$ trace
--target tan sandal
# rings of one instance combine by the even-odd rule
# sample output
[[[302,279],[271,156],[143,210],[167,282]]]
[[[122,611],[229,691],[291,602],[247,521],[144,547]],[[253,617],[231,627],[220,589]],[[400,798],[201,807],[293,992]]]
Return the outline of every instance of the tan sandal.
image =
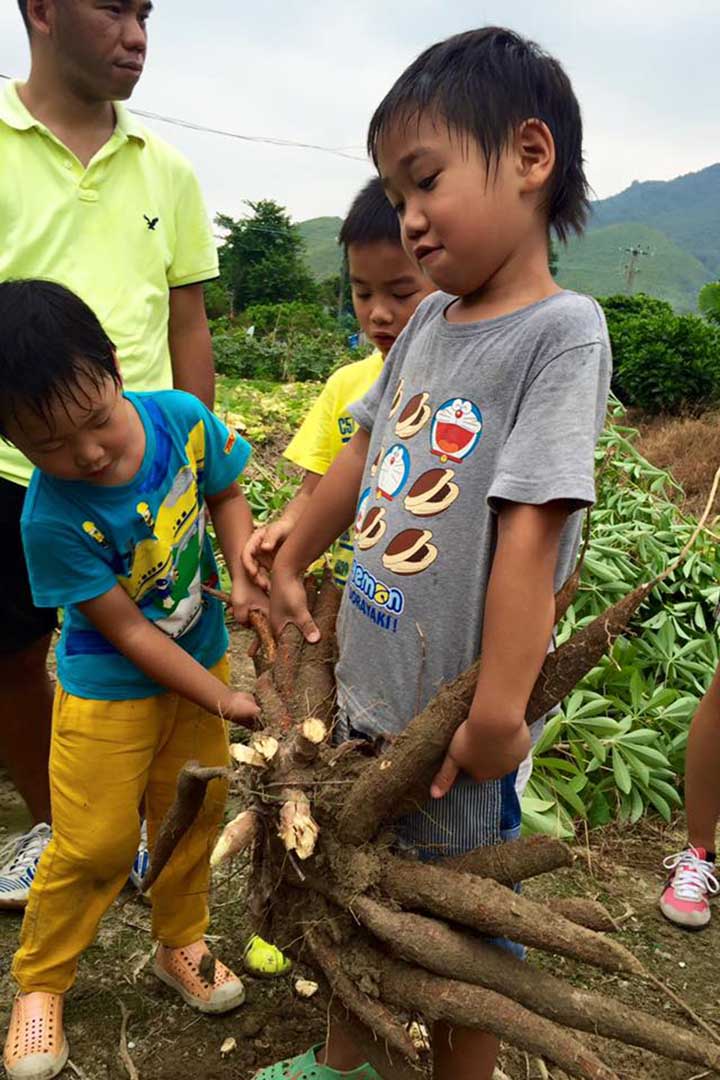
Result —
[[[153,969],[157,977],[167,985],[175,989],[190,1006],[204,1013],[224,1013],[241,1005],[245,999],[245,991],[242,981],[221,962],[213,958],[205,942],[202,940],[182,948],[169,948],[159,944],[155,955]]]
[[[43,991],[17,995],[13,1007],[3,1057],[6,1072],[10,1080],[51,1080],[61,1072],[68,1060],[69,1048],[62,1026],[63,996]]]

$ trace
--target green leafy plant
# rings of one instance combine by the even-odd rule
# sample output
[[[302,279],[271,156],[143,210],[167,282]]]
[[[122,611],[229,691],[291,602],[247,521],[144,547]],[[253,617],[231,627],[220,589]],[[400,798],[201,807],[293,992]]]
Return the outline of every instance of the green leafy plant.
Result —
[[[634,635],[620,637],[609,656],[592,671],[549,722],[534,750],[534,770],[523,804],[524,829],[571,836],[578,818],[595,827],[614,819],[634,823],[649,809],[667,819],[682,802],[679,794],[689,722],[713,674],[720,655],[714,612],[720,596],[720,562],[713,537],[699,538],[687,560],[647,599]],[[695,522],[680,515],[672,497],[678,489],[671,477],[642,458],[632,444],[636,433],[616,422],[605,431],[598,452],[600,475],[597,505],[592,514],[592,537],[582,574],[581,588],[558,632],[559,643],[614,601],[673,562],[692,533]]]

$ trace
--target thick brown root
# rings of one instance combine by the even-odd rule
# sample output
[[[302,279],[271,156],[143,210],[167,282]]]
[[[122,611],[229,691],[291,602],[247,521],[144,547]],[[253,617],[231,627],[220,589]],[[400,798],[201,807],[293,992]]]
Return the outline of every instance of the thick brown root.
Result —
[[[618,927],[609,912],[600,902],[580,897],[571,897],[567,898],[553,898],[544,901],[545,905],[552,911],[577,924],[591,930],[602,933],[611,933],[617,931]]]
[[[405,908],[424,911],[473,928],[489,936],[502,936],[545,951],[557,953],[592,965],[606,971],[641,975],[645,972],[639,961],[619,943],[577,925],[534,902],[493,881],[451,871],[434,865],[389,856],[383,860],[380,887],[385,894]]]
[[[517,883],[560,868],[573,866],[574,858],[571,849],[559,840],[543,836],[532,836],[484,848],[477,849],[461,856],[443,859],[437,864],[443,867],[492,879],[510,887]]]
[[[361,844],[371,840],[385,822],[427,802],[431,783],[455,731],[467,716],[473,698],[480,665],[479,661],[451,683],[441,688],[438,694],[395,740],[387,753],[366,768],[348,793],[338,824],[339,837],[343,842]],[[654,582],[640,586],[578,632],[555,652],[547,656],[529,700],[526,717],[529,724],[539,719],[562,700],[597,663],[627,626],[630,619],[652,588]]]
[[[353,912],[372,933],[402,959],[456,980],[476,984],[505,995],[556,1023],[638,1046],[669,1058],[717,1070],[720,1066],[720,1048],[689,1032],[597,993],[581,990],[542,970],[529,965],[509,954],[433,919],[390,910],[365,896],[353,903]]]
[[[274,685],[271,672],[265,672],[257,678],[255,689],[255,696],[262,712],[264,728],[271,731],[280,732],[289,731],[294,722],[289,709],[282,696]]]
[[[345,972],[338,959],[337,951],[324,940],[321,934],[311,930],[306,937],[306,943],[333,991],[345,1006],[364,1024],[368,1026],[379,1038],[411,1061],[418,1061],[418,1053],[408,1033],[385,1005],[364,993]]]
[[[214,780],[228,780],[229,774],[227,769],[220,767],[201,767],[198,762],[190,762],[183,767],[178,777],[176,795],[173,804],[164,819],[157,835],[151,856],[150,867],[142,883],[142,890],[145,894],[157,879],[182,839],[192,826],[201,810],[208,784]]]
[[[485,989],[434,975],[416,966],[411,966],[389,958],[373,950],[367,950],[373,972],[377,979],[382,1000],[399,1008],[419,1011],[429,1021],[442,1020],[451,1025],[486,1031],[530,1053],[553,1061],[571,1075],[589,1080],[618,1080],[618,1076],[575,1036],[506,997]]]
[[[283,630],[279,638],[277,646],[277,656],[273,671],[275,685],[288,708],[292,708],[294,698],[297,669],[304,642],[303,634],[298,627],[293,624],[288,624]]]
[[[334,667],[336,659],[336,644],[335,627],[342,593],[334,583],[330,573],[326,572],[316,600],[313,618],[321,633],[321,640],[315,644],[304,643],[295,683],[294,706],[298,718],[316,716],[329,726],[332,719],[335,703]]]
[[[530,697],[526,713],[529,724],[539,719],[562,700],[601,659],[610,649],[619,635],[626,629],[632,617],[652,589],[654,581],[638,587],[576,633],[558,649],[547,656]]]

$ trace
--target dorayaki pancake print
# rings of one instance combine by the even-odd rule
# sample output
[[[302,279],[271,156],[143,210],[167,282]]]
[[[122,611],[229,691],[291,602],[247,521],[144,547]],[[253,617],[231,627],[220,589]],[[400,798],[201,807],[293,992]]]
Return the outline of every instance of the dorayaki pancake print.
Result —
[[[370,471],[370,476],[373,477],[376,475],[379,467],[380,461],[383,456],[384,452],[384,448],[381,448],[378,452],[371,466]]]
[[[410,470],[410,456],[406,448],[398,443],[390,448],[384,457],[378,473],[377,484],[377,496],[392,502],[406,484]]]
[[[416,435],[425,425],[431,416],[431,408],[426,404],[429,397],[428,393],[418,393],[410,399],[400,414],[396,423],[395,432],[398,437],[404,439],[409,439]]]
[[[433,535],[431,531],[418,529],[407,529],[395,536],[386,549],[382,557],[382,561],[385,568],[395,574],[412,575],[420,573],[429,567],[437,559],[438,550],[430,541]]]
[[[459,464],[474,451],[481,437],[483,428],[483,419],[479,408],[472,401],[456,398],[447,401],[435,412],[430,432],[431,452],[444,462],[448,460]]]
[[[387,527],[385,520],[386,511],[383,507],[371,506],[360,522],[356,527],[355,542],[358,549],[363,550],[369,550],[379,542],[385,534]]]
[[[404,380],[401,378],[399,382],[392,401],[389,415],[389,419],[393,418],[399,407],[402,399],[404,384]]]
[[[415,516],[425,517],[438,515],[448,509],[455,501],[459,494],[459,486],[452,481],[455,473],[452,469],[435,468],[428,470],[421,475],[411,487],[404,500],[404,506],[407,511]]]

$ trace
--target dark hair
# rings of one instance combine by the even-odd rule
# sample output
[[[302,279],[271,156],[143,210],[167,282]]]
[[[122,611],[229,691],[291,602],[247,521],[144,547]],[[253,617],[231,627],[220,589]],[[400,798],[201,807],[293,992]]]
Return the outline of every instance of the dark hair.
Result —
[[[19,408],[30,410],[50,424],[50,408],[59,401],[82,401],[82,392],[78,385],[79,377],[86,376],[98,389],[108,377],[119,386],[121,379],[115,360],[113,344],[89,307],[73,293],[61,285],[41,280],[18,280],[0,283],[0,434],[6,434],[8,418],[13,417],[17,420]]]
[[[397,215],[389,200],[379,177],[373,177],[362,189],[355,198],[341,227],[338,242],[344,246],[346,253],[349,245],[385,242],[401,245],[400,227]]]
[[[27,9],[27,0],[18,0],[18,6],[27,30],[30,32],[31,27]]]
[[[499,158],[516,128],[529,118],[541,119],[549,128],[555,142],[556,162],[548,192],[547,207],[549,223],[563,242],[571,232],[582,233],[588,213],[588,185],[583,166],[581,112],[570,81],[560,63],[535,44],[512,31],[496,27],[487,27],[454,36],[425,50],[402,74],[373,114],[368,133],[368,151],[377,165],[378,145],[390,126],[400,118],[406,124],[428,112],[443,118],[449,129],[476,139],[486,159],[488,173]]]

